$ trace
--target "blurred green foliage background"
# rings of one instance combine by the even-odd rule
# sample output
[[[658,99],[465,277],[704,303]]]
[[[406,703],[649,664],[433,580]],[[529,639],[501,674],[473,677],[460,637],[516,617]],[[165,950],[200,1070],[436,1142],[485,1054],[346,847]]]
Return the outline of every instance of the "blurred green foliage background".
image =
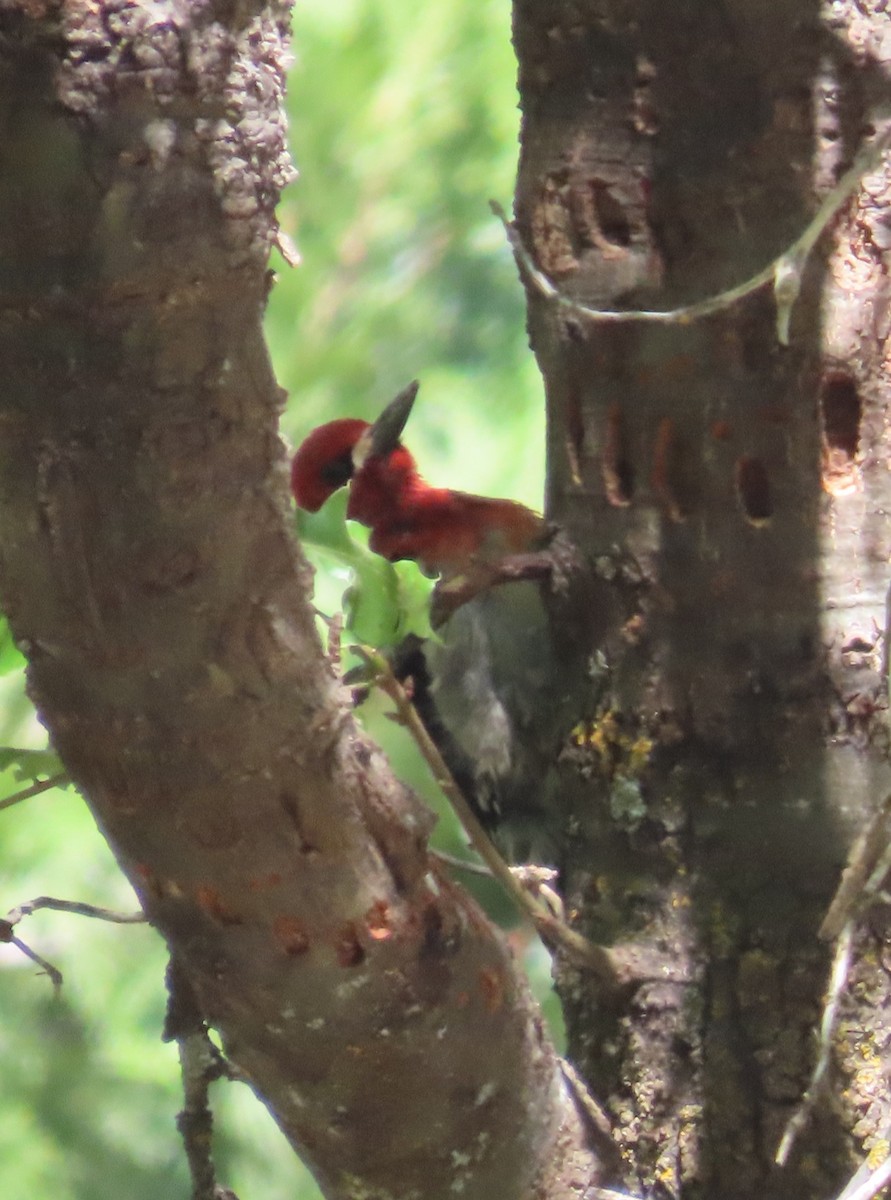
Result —
[[[269,340],[279,379],[291,395],[283,429],[295,445],[315,425],[343,414],[372,417],[415,376],[423,383],[407,436],[426,474],[435,482],[540,503],[543,477],[543,407],[538,375],[526,345],[523,297],[500,227],[487,208],[490,196],[510,203],[519,131],[507,0],[452,0],[407,11],[404,0],[302,0],[294,13],[294,64],[290,85],[291,145],[301,177],[282,203],[281,221],[300,249],[303,264],[295,271],[282,264],[268,314]],[[163,946],[153,931],[45,912],[19,926],[17,933],[64,972],[65,985],[57,1000],[46,978],[12,946],[0,946],[0,1157],[6,1200],[158,1200],[190,1194],[187,1172],[173,1121],[180,1104],[176,1050],[159,1040],[165,1006]],[[99,832],[74,791],[52,791],[0,813],[4,895],[0,912],[42,893],[129,910],[134,900]],[[216,1084],[220,1179],[246,1200],[309,1200],[319,1193],[260,1105],[243,1087]],[[22,672],[14,669],[0,680],[0,741],[40,749],[47,742],[25,695]],[[401,774],[436,802],[422,764],[373,702],[368,719]],[[343,568],[321,553],[316,602],[328,612],[336,609],[348,578]],[[0,797],[16,791],[23,783],[9,767],[0,777]],[[530,968],[544,983],[548,964],[533,953]],[[455,843],[455,831],[443,822],[441,843]]]

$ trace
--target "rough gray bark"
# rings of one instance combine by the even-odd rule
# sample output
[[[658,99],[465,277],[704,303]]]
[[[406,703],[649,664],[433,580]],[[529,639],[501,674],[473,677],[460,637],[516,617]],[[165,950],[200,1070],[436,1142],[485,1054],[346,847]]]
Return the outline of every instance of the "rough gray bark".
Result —
[[[837,883],[850,838],[889,787],[883,647],[891,533],[888,475],[887,173],[874,173],[808,264],[787,347],[778,344],[773,299],[765,290],[715,316],[687,324],[603,323],[558,308],[530,286],[530,334],[548,388],[549,511],[587,552],[598,627],[608,586],[607,635],[595,645],[579,622],[578,652],[590,655],[591,679],[563,753],[568,892],[583,928],[597,938],[660,949],[690,982],[649,982],[615,1004],[567,969],[561,975],[574,1053],[614,1120],[631,1187],[656,1196],[830,1197],[866,1150],[881,1143],[889,1116],[883,1023],[890,992],[881,950],[887,915],[876,912],[858,944],[858,962],[835,1046],[832,1082],[785,1170],[772,1163],[782,1129],[807,1082],[829,958],[816,932]],[[673,308],[743,281],[791,243],[872,128],[887,85],[889,19],[883,2],[659,3],[652,0],[515,0],[515,26],[523,123],[516,223],[534,260],[565,294],[600,308]]]
[[[577,1195],[601,1173],[525,986],[499,936],[426,856],[430,815],[393,778],[355,724],[313,627],[310,575],[288,532],[284,450],[275,430],[281,402],[260,333],[275,201],[289,173],[280,105],[286,4],[167,1],[0,5],[0,356],[5,382],[0,403],[0,575],[3,607],[29,660],[29,688],[56,747],[224,1046],[331,1197],[546,1197]]]

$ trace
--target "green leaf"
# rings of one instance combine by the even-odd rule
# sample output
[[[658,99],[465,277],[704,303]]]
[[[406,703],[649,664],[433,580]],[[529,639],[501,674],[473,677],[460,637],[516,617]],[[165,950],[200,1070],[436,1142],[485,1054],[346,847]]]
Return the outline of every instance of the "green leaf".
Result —
[[[57,754],[50,749],[34,750],[17,747],[0,747],[0,770],[13,769],[16,780],[23,782],[35,782],[64,772],[64,768]]]
[[[26,660],[15,644],[6,619],[0,615],[0,676],[5,675],[13,671],[25,667]]]
[[[333,494],[317,513],[312,513],[299,509],[296,513],[296,526],[298,535],[302,544],[324,550],[350,564],[357,547],[346,526],[346,511],[348,496],[346,489],[341,489]]]
[[[297,529],[302,545],[328,562],[348,568],[352,576],[342,599],[346,629],[357,641],[379,648],[395,645],[410,632],[422,637],[430,636],[429,605],[432,582],[411,562],[391,563],[368,549],[362,539],[368,537],[365,530],[346,521],[347,494],[345,490],[334,494],[317,514],[297,512]]]

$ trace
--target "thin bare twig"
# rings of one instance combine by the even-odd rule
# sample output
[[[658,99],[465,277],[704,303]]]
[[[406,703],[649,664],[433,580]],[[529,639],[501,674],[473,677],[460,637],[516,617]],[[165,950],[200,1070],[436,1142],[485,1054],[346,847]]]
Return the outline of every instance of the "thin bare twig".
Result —
[[[435,780],[452,806],[474,849],[519,908],[531,921],[542,938],[547,942],[558,944],[570,953],[575,961],[585,966],[606,982],[617,984],[620,975],[618,959],[610,949],[595,944],[568,927],[523,887],[494,845],[458,785],[385,657],[368,647],[356,646],[355,650],[376,674],[375,682],[395,704],[399,721],[407,728],[433,773]]]
[[[561,1071],[571,1090],[576,1101],[599,1134],[610,1140],[614,1138],[615,1134],[612,1124],[607,1114],[591,1095],[586,1083],[579,1074],[571,1062],[562,1056],[559,1060]]]
[[[862,1161],[835,1200],[869,1200],[889,1181],[886,1173],[891,1156],[886,1157],[876,1168],[871,1169],[870,1162],[871,1152]],[[873,1149],[882,1144],[887,1145],[891,1137],[891,1126],[887,1126],[879,1132]]]
[[[831,1044],[841,998],[850,972],[854,936],[859,920],[875,901],[891,867],[891,841],[888,827],[891,816],[891,794],[884,800],[852,846],[838,887],[820,927],[819,936],[825,940],[835,940],[835,951],[820,1028],[818,1057],[807,1089],[786,1127],[775,1157],[779,1165],[785,1165],[795,1141],[809,1119],[826,1079],[830,1062]]]
[[[233,1193],[217,1184],[215,1166],[212,1154],[213,1115],[209,1101],[209,1087],[216,1079],[236,1077],[227,1061],[210,1039],[205,1021],[190,981],[178,962],[171,958],[167,973],[168,1003],[164,1034],[164,1040],[176,1040],[178,1048],[185,1105],[177,1117],[177,1127],[182,1138],[192,1182],[192,1200],[237,1200]]]
[[[69,776],[64,772],[59,772],[43,781],[37,782],[0,800],[0,810],[6,809],[26,800],[69,782]]]
[[[24,918],[39,910],[49,910],[69,913],[118,924],[146,923],[146,915],[141,911],[125,913],[82,902],[68,901],[46,896],[41,896],[16,906],[7,913],[6,920],[10,926],[15,926]]]
[[[889,793],[851,848],[841,880],[819,930],[819,936],[825,940],[831,940],[839,935],[847,922],[861,913],[865,902],[871,903],[875,893],[891,866],[889,859],[889,846],[891,842],[891,796]]]
[[[40,966],[50,979],[57,993],[63,984],[63,975],[55,966],[14,935],[13,930],[24,918],[41,909],[47,909],[75,914],[116,923],[142,923],[147,920],[142,912],[122,913],[81,902],[68,901],[42,896],[23,903],[10,910],[4,918],[0,918],[0,942],[14,945],[27,957]]]
[[[818,1057],[807,1089],[786,1126],[775,1156],[776,1164],[785,1166],[797,1137],[809,1121],[818,1098],[826,1082],[830,1063],[832,1039],[841,998],[850,970],[855,922],[851,919],[844,927],[837,941],[820,1028]]]
[[[430,853],[438,860],[458,870],[484,877],[492,878],[492,872],[485,864],[451,854],[436,848],[431,848]]]
[[[891,1180],[891,1156],[889,1156],[862,1181],[851,1189],[850,1183],[836,1200],[872,1200]],[[856,1179],[863,1167],[861,1167],[853,1178]]]
[[[56,993],[60,991],[63,981],[62,973],[52,964],[32,949],[20,939],[14,936],[4,936],[6,930],[2,926],[6,923],[0,922],[0,940],[13,945],[23,954],[38,965],[49,978]]]

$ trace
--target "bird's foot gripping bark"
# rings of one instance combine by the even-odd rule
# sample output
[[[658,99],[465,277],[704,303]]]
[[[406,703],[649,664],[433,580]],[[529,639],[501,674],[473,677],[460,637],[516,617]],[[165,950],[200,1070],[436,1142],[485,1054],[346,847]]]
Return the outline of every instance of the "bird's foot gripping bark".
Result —
[[[547,542],[542,548],[508,555],[495,559],[473,559],[467,569],[458,574],[441,578],[436,585],[431,596],[430,620],[434,629],[441,627],[458,609],[486,590],[507,584],[528,581],[547,582],[555,593],[565,591],[570,576],[580,565],[577,551],[563,531],[553,524],[547,528]]]

